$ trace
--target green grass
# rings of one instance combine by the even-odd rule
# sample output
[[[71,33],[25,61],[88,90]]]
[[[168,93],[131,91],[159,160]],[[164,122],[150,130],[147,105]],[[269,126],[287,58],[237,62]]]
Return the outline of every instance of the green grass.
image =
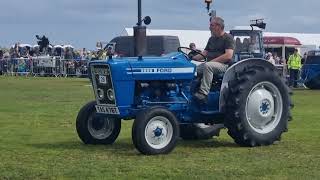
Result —
[[[296,90],[293,97],[295,104],[293,115],[294,119],[289,126],[289,132],[284,134],[281,141],[272,146],[252,148],[238,147],[224,130],[219,138],[203,141],[180,141],[174,151],[167,155],[153,156],[146,156],[140,155],[133,145],[131,139],[131,129],[132,121],[124,122],[121,133],[115,144],[108,146],[101,145],[95,146],[82,144],[75,130],[75,118],[82,105],[94,98],[87,79],[5,77],[1,76],[0,81],[0,179],[239,179],[319,179],[320,173],[320,116],[319,112],[320,100],[320,91],[302,90]]]

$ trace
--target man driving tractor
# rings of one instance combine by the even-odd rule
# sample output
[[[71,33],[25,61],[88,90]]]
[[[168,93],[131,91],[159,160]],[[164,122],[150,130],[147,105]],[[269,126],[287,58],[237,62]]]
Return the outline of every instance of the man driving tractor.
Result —
[[[215,17],[210,19],[210,25],[209,29],[212,31],[212,35],[209,39],[204,51],[202,53],[206,58],[207,56],[208,61],[198,66],[197,71],[198,76],[200,77],[202,76],[201,84],[199,90],[193,95],[197,100],[202,103],[206,102],[208,94],[210,90],[213,77],[215,75],[225,72],[231,62],[235,46],[234,40],[232,36],[224,31],[224,20],[220,17]],[[199,61],[203,59],[203,55],[197,54],[199,55],[194,56],[193,59]]]

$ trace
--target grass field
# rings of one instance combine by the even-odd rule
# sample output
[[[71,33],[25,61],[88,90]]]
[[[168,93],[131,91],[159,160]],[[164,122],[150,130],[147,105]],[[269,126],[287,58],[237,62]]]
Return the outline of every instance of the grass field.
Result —
[[[131,129],[132,121],[124,122],[121,133],[114,145],[106,146],[102,145],[94,146],[82,144],[75,131],[75,119],[79,109],[88,101],[93,99],[93,93],[86,79],[5,77],[1,76],[0,81],[0,179],[291,179],[320,179],[320,91],[302,90],[296,90],[293,97],[295,105],[293,112],[294,119],[289,126],[289,132],[284,134],[281,141],[272,146],[252,148],[238,147],[224,130],[219,138],[202,141],[180,141],[174,151],[168,155],[152,156],[144,156],[139,154],[132,144],[131,135]]]

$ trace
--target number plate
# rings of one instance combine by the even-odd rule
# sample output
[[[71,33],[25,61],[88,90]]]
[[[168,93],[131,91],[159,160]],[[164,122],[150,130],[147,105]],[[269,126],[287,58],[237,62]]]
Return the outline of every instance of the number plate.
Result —
[[[118,107],[114,107],[106,106],[96,105],[95,108],[96,106],[96,110],[98,113],[107,114],[117,115],[120,114]]]
[[[99,75],[99,83],[103,84],[107,84],[107,81],[106,76]]]

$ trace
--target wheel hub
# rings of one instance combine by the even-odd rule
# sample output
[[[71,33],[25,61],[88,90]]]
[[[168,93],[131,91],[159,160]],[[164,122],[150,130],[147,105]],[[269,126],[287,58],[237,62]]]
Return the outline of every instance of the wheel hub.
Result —
[[[265,134],[271,131],[276,127],[280,120],[282,112],[282,100],[280,92],[277,87],[273,84],[269,82],[261,82],[252,88],[248,96],[246,104],[246,116],[249,124],[256,132]]]
[[[163,128],[161,128],[157,127],[153,132],[154,132],[154,136],[157,137],[161,136],[162,134],[162,132]]]
[[[271,108],[271,102],[267,99],[263,99],[265,100],[262,100],[260,107],[260,113],[263,115],[267,115]]]
[[[94,118],[92,121],[92,128],[95,130],[101,130],[103,128],[105,123],[107,122],[102,119],[104,118],[101,118],[97,117],[99,118]]]
[[[172,138],[173,134],[173,128],[170,122],[167,118],[161,116],[157,116],[157,117],[152,118],[148,123],[145,129],[145,138],[148,144],[152,147],[156,149],[160,149],[168,145],[170,142]]]
[[[100,117],[95,114],[93,114],[89,117],[88,122],[88,130],[93,137],[97,139],[104,139],[108,137],[112,134],[114,127],[114,123],[113,121],[114,119],[104,117]]]

